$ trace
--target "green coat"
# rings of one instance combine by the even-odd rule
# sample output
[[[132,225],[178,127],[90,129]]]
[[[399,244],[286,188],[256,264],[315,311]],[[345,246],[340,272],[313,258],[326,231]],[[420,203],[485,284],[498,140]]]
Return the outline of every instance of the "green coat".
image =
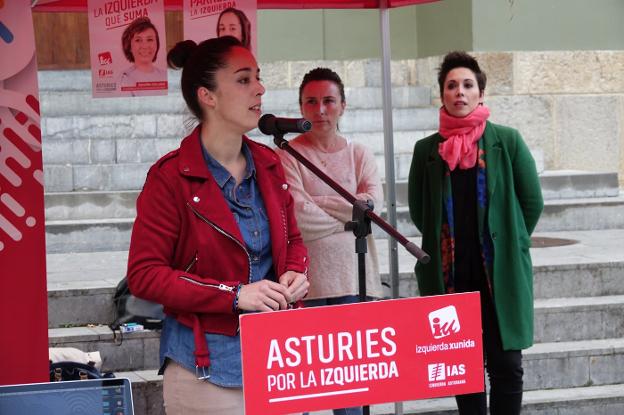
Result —
[[[533,287],[532,264],[529,251],[530,238],[543,208],[543,199],[534,160],[519,133],[513,129],[488,122],[483,135],[487,174],[488,204],[488,225],[494,248],[493,277],[493,296],[504,350],[519,350],[533,345]],[[432,257],[428,264],[417,263],[415,270],[421,295],[439,295],[445,292],[441,268],[440,236],[443,217],[442,208],[443,161],[438,152],[438,145],[442,137],[437,133],[416,142],[409,176],[408,197],[411,218],[423,236],[422,249]]]

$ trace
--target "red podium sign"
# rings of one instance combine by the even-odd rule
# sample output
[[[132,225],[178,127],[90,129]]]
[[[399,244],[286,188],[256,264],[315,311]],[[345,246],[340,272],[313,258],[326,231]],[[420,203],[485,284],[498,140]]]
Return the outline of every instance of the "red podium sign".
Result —
[[[246,415],[271,415],[456,395],[483,391],[484,382],[479,293],[465,293],[448,295],[384,301],[293,310],[280,312],[248,314],[241,316],[241,332],[243,375]]]

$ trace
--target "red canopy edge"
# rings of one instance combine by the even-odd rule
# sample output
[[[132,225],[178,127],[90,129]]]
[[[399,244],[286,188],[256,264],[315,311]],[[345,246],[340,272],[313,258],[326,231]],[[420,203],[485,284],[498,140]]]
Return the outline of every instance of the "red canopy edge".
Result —
[[[261,9],[359,9],[366,8],[370,9],[379,8],[381,1],[377,0],[332,0],[317,1],[297,0],[257,0],[258,8]],[[40,12],[86,12],[87,8],[87,0],[39,0],[33,10]],[[438,1],[439,0],[387,0],[388,7],[392,8]],[[165,8],[169,11],[182,9],[182,0],[165,0]]]

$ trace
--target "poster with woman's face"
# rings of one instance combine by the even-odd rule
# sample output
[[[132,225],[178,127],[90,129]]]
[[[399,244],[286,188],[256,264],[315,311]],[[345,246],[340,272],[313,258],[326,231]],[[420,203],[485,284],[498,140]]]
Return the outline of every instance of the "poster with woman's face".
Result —
[[[189,39],[198,43],[206,39],[223,36],[234,36],[255,55],[257,50],[257,0],[183,0],[183,9],[184,39]]]
[[[164,0],[129,1],[125,0],[88,0],[88,8],[93,94],[94,98],[166,95],[168,86],[167,75]]]

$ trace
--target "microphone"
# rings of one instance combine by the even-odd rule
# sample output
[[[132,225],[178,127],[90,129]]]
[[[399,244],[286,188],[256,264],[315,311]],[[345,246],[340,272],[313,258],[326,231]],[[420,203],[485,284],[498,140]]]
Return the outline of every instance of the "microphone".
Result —
[[[310,130],[312,126],[310,122],[303,118],[279,118],[271,114],[265,114],[260,119],[258,123],[258,128],[263,134],[270,135],[282,135],[288,133],[303,133]]]

